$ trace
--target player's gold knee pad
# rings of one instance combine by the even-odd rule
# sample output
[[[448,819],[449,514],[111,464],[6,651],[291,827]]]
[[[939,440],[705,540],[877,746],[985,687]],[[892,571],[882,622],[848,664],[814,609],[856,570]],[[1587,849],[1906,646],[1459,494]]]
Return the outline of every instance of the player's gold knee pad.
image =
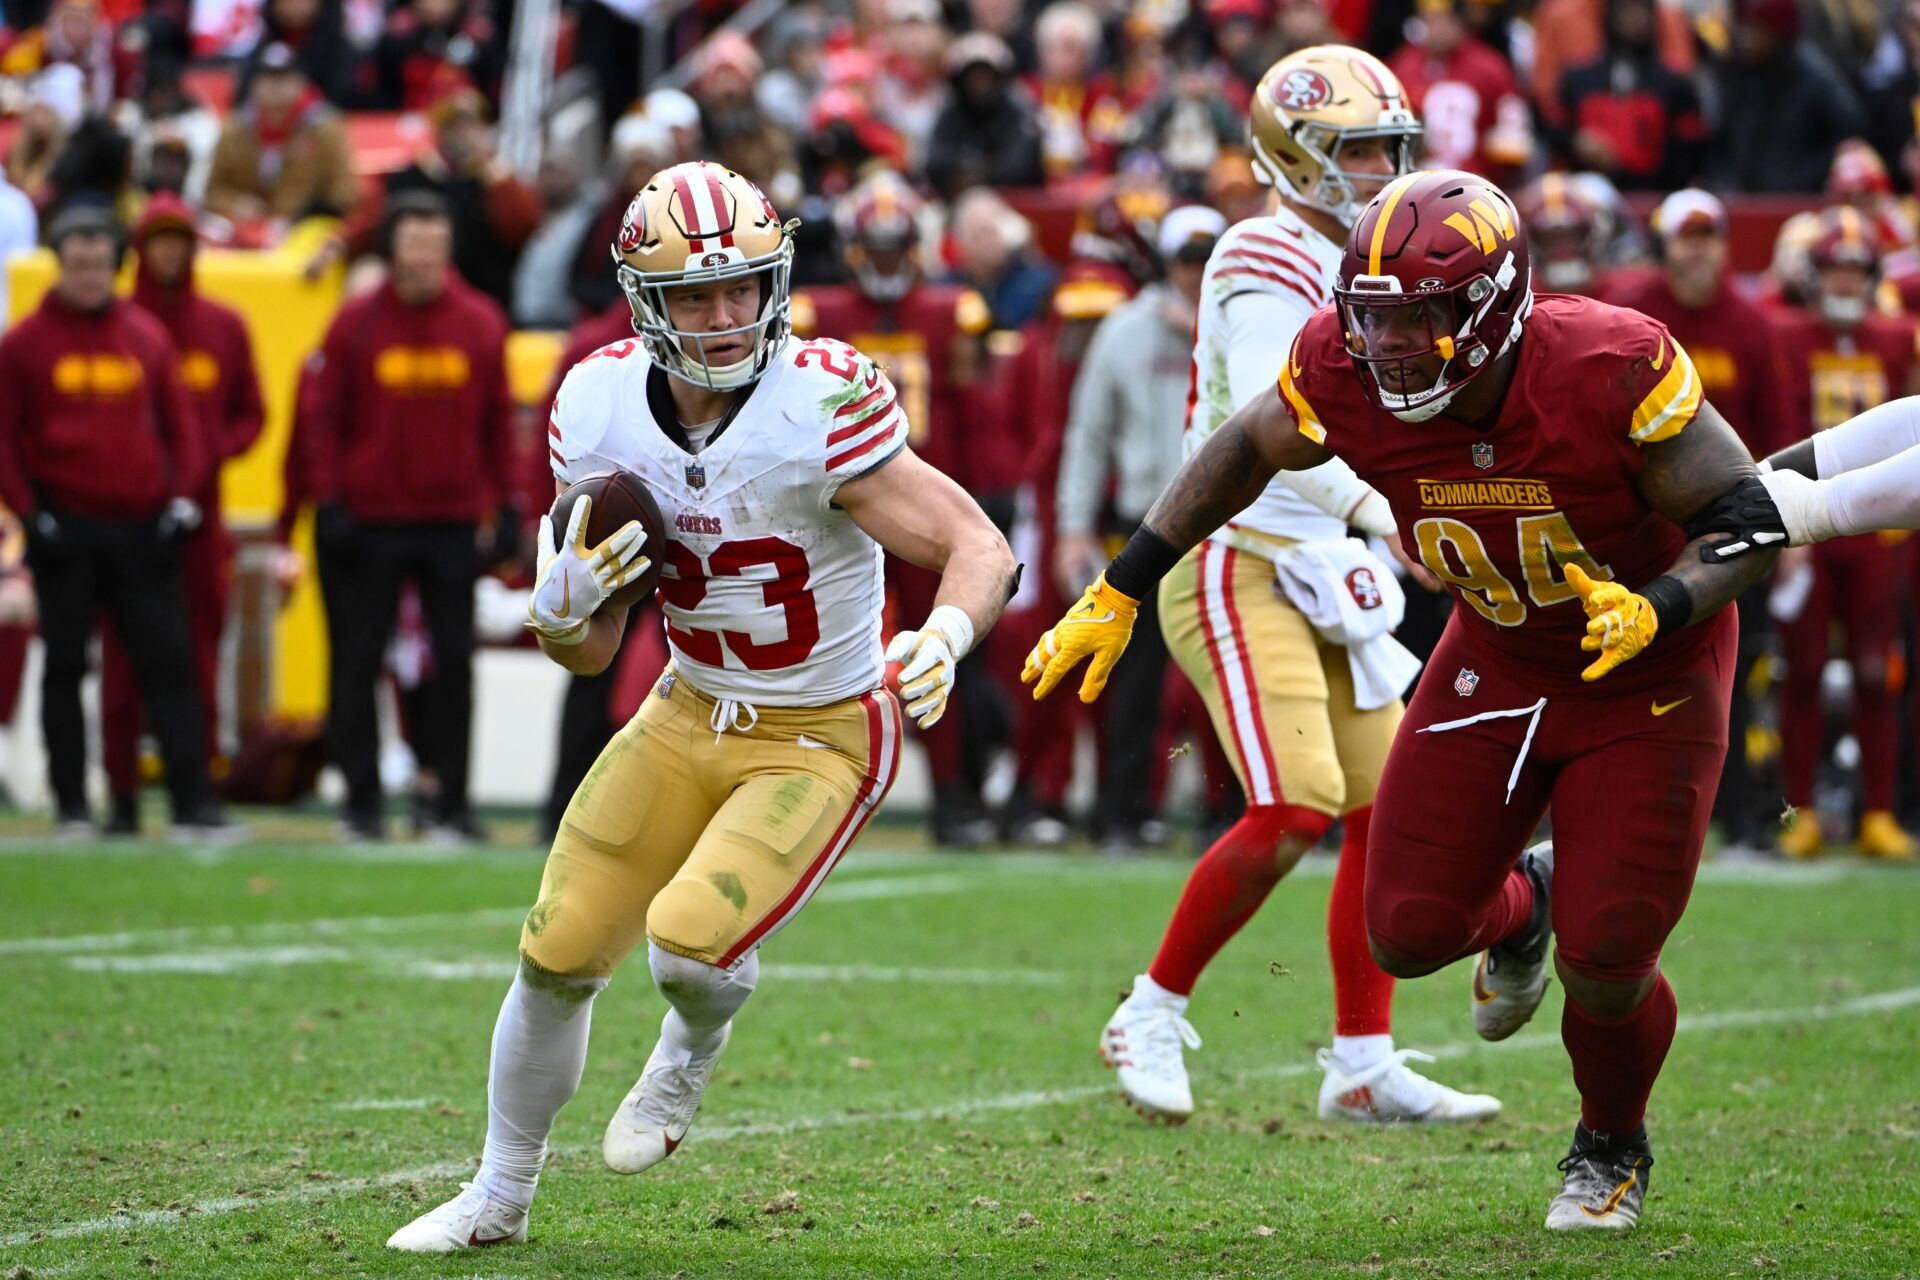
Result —
[[[647,913],[646,934],[660,948],[684,957],[714,963],[755,923],[746,917],[747,897],[738,887],[714,883],[706,878],[682,877],[669,882],[654,898]]]

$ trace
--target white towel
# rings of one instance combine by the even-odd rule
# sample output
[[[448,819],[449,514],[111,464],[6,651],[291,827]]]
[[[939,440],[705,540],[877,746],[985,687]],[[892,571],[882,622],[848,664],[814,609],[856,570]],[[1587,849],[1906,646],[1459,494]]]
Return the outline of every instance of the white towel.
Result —
[[[1405,595],[1393,571],[1359,539],[1345,538],[1296,543],[1272,550],[1279,590],[1296,606],[1324,640],[1346,648],[1358,710],[1373,710],[1395,701],[1421,667],[1421,661],[1390,635],[1404,617]]]

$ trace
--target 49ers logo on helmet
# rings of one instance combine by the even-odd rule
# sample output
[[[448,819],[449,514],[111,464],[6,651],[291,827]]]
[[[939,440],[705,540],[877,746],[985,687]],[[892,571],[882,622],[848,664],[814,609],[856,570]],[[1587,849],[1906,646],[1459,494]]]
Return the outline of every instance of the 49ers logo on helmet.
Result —
[[[1273,91],[1278,106],[1291,111],[1310,110],[1326,104],[1333,97],[1333,87],[1330,81],[1318,71],[1306,68],[1292,70],[1276,84]]]
[[[729,260],[729,255],[723,252],[715,252],[706,254],[701,260],[701,266],[710,268],[725,265]]]
[[[617,242],[620,253],[631,254],[639,248],[645,236],[646,226],[646,214],[641,195],[636,195],[630,203],[624,216]]]

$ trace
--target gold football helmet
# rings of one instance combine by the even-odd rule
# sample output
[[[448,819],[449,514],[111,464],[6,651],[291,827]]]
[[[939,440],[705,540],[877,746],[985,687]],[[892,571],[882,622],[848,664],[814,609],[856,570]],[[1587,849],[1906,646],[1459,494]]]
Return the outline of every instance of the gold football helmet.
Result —
[[[1378,180],[1372,175],[1350,175],[1339,166],[1342,145],[1358,139],[1384,138],[1395,144],[1395,174],[1411,172],[1422,128],[1397,77],[1381,61],[1360,49],[1327,44],[1302,49],[1276,62],[1263,76],[1254,92],[1249,115],[1249,138],[1257,176],[1292,199],[1333,216],[1350,227],[1368,202],[1356,194],[1355,181]]]
[[[618,281],[630,304],[636,329],[652,358],[671,374],[718,391],[752,384],[770,364],[790,331],[792,232],[798,221],[783,224],[767,197],[750,180],[717,164],[701,161],[678,164],[657,173],[632,199],[612,249]],[[763,278],[760,309],[753,323],[733,329],[705,332],[683,331],[673,325],[667,305],[667,291],[678,286],[729,281],[757,275]],[[723,366],[708,362],[702,338],[753,333],[752,354]]]

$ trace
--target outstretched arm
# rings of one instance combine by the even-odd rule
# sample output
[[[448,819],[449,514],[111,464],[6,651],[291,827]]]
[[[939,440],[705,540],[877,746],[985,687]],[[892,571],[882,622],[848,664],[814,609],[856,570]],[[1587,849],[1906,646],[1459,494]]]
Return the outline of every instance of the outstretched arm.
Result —
[[[1269,388],[1233,413],[1186,462],[1154,504],[1128,544],[1057,625],[1044,633],[1027,657],[1021,680],[1035,684],[1034,699],[1044,698],[1081,660],[1091,659],[1078,695],[1083,702],[1095,701],[1128,642],[1139,603],[1189,549],[1253,502],[1279,470],[1308,470],[1333,456],[1324,446],[1303,436],[1274,388]]]
[[[1717,410],[1704,401],[1696,418],[1677,434],[1645,447],[1647,464],[1636,487],[1653,509],[1695,534],[1668,570],[1640,588],[1592,581],[1577,565],[1567,565],[1568,580],[1580,596],[1590,621],[1583,648],[1599,655],[1583,672],[1583,680],[1595,681],[1645,649],[1661,631],[1677,631],[1720,610],[1766,573],[1778,553],[1769,551],[1732,561],[1710,557],[1707,550],[1727,539],[1725,532],[1698,530],[1696,520],[1759,485],[1759,470],[1741,441]]]
[[[839,486],[833,501],[889,553],[941,575],[933,609],[916,630],[897,632],[887,648],[887,660],[900,663],[899,688],[907,714],[926,730],[943,716],[956,678],[958,662],[997,620],[1013,592],[1017,568],[1005,538],[966,491],[905,447],[891,461]]]

